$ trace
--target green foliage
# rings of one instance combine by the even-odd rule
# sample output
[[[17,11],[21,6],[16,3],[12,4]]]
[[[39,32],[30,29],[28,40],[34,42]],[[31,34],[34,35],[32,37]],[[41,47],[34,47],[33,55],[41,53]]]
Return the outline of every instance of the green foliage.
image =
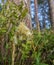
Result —
[[[49,65],[51,65],[51,64],[53,65],[54,62],[53,62],[53,59],[54,59],[54,51],[53,51],[53,48],[54,48],[54,32],[53,31],[48,31],[46,30],[45,32],[41,32],[41,34],[38,34],[37,32],[34,31],[34,48],[35,48],[34,54],[36,54],[38,56],[34,57],[36,59],[36,61],[35,61],[36,63],[34,64],[39,65],[39,63],[41,63],[40,65],[42,65],[42,63],[45,63]],[[38,58],[38,61],[37,61],[37,58]],[[45,64],[43,64],[43,65],[45,65]],[[38,53],[38,54],[35,53]],[[35,52],[35,51],[37,51]],[[41,63],[41,62],[43,62]],[[34,55],[35,56],[35,55]],[[39,55],[39,56],[38,55]]]
[[[22,18],[24,18],[26,14],[26,12],[28,12],[27,8],[26,10],[25,8],[22,13]]]
[[[47,36],[48,42],[44,47],[46,55],[47,55],[45,59],[42,61],[48,63],[49,65],[53,64],[52,65],[54,64],[53,59],[54,61],[54,50],[53,52],[54,46],[54,32],[53,31],[49,31],[49,32],[44,33],[48,35],[45,36]],[[44,51],[41,52],[44,53]],[[43,50],[43,49],[42,48],[42,50]]]
[[[23,20],[23,18],[26,16],[26,13],[27,13],[27,9],[23,8],[23,3],[20,4],[18,7],[17,5],[9,1],[9,2],[7,2],[3,7],[2,11],[1,11],[1,16],[0,16],[0,24],[2,27],[3,28],[3,25],[5,26],[5,29],[9,28],[9,27],[7,27],[7,26],[12,24],[13,27],[12,27],[12,30],[13,30],[13,28],[16,28],[16,26],[18,26],[18,25],[20,21]],[[6,32],[6,30],[3,30],[4,32]],[[3,20],[1,21],[1,19]],[[19,9],[19,8],[21,8]],[[21,9],[21,10],[20,10]],[[4,23],[3,22],[4,22]],[[2,23],[3,23],[3,24]],[[5,25],[4,24],[5,24]],[[1,29],[2,30],[2,29]]]
[[[13,38],[15,36],[16,33],[16,30],[20,22],[23,20],[23,19],[26,15],[27,11],[26,11],[27,9],[23,8],[23,5],[22,5],[23,3],[20,4],[18,7],[16,4],[13,3],[13,2],[7,1],[6,4],[4,4],[4,6],[2,6],[2,9],[0,13],[0,39],[1,39],[1,47],[3,43],[2,42],[4,42],[4,47],[3,47],[3,50],[5,50],[5,52],[0,54],[1,57],[0,57],[1,59],[0,60],[1,63],[4,63],[4,65],[8,64],[8,65],[11,65],[12,62],[12,43],[14,39],[14,42],[15,42],[15,39]],[[4,37],[3,38],[1,38],[4,35]],[[24,11],[25,15],[23,14]],[[3,39],[5,39],[4,41]],[[3,56],[3,54],[5,55]],[[19,9],[19,8],[21,8]],[[21,9],[21,10],[20,10]],[[3,40],[3,41],[2,40]],[[2,50],[1,51],[2,51]]]
[[[6,24],[6,17],[5,17],[2,15],[0,15],[0,34],[7,32],[6,31],[5,22]]]
[[[13,43],[14,43],[16,48],[15,55],[15,59],[14,61],[15,65],[54,65],[54,32],[50,30],[47,30],[43,32],[39,32],[41,33],[39,34],[35,31],[30,31],[25,24],[25,23],[22,22],[28,11],[26,8],[23,8],[23,4],[21,1],[21,4],[17,6],[17,5],[9,1],[1,8],[3,8],[0,12],[0,40],[1,38],[0,49],[2,46],[3,51],[5,51],[4,53],[4,57],[2,52],[1,51],[0,56],[0,62],[5,63],[2,65],[8,65],[6,64],[11,65],[12,61],[12,55],[13,47]],[[4,44],[3,46],[1,45]]]

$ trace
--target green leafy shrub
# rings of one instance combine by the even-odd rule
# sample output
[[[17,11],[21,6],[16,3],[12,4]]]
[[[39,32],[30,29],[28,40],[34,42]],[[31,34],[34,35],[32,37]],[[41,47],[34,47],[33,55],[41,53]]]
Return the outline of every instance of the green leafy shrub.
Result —
[[[4,6],[2,6],[2,9],[0,13],[0,39],[1,39],[1,47],[3,45],[3,47],[2,47],[3,49],[1,51],[4,51],[4,53],[1,53],[0,57],[1,56],[1,59],[0,60],[1,60],[1,62],[4,65],[8,64],[9,65],[12,63],[12,53],[14,49],[13,49],[13,42],[15,43],[15,35],[16,35],[16,30],[19,24],[24,18],[26,16],[26,13],[27,13],[27,9],[23,8],[22,3],[18,6],[16,4],[10,1],[7,1],[6,4],[4,4]],[[19,7],[22,7],[20,12],[20,11]],[[22,15],[23,14],[23,12],[25,13],[25,15]],[[24,12],[24,10],[26,11]],[[2,37],[2,36],[4,36]],[[23,17],[23,18],[22,18]],[[13,41],[14,40],[14,41]],[[2,55],[2,56],[1,55]],[[4,55],[4,56],[3,56]],[[14,61],[13,62],[14,62]]]
[[[54,64],[53,59],[54,59],[54,51],[53,51],[53,48],[54,48],[54,32],[50,30],[49,32],[47,29],[45,32],[41,32],[39,35],[37,32],[34,31],[34,48],[35,48],[34,54],[38,55],[36,57],[34,57],[36,59],[36,61],[35,61],[36,63],[34,64],[39,65],[39,63],[45,63],[49,65],[53,65]],[[37,61],[37,58],[38,58],[38,61]],[[36,53],[37,53],[37,54]],[[35,55],[34,55],[35,56]],[[39,55],[39,56],[38,56]],[[42,64],[41,64],[42,65]],[[44,64],[43,64],[44,65]]]

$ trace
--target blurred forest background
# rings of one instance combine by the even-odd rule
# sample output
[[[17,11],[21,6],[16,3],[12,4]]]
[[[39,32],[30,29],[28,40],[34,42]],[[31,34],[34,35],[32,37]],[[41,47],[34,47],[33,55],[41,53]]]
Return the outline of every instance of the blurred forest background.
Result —
[[[54,65],[54,0],[0,0],[0,65]]]

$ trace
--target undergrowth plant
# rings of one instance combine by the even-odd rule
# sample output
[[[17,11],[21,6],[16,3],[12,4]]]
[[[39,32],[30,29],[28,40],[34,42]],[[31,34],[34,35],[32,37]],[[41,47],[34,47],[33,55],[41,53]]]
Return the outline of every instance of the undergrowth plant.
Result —
[[[2,9],[0,13],[0,32],[1,44],[0,42],[1,46],[1,52],[2,58],[1,63],[5,65],[7,64],[11,65],[9,64],[14,65],[15,57],[15,49],[16,51],[15,46],[17,42],[16,38],[17,38],[16,32],[18,32],[16,30],[20,22],[22,22],[22,21],[25,17],[27,13],[27,9],[22,6],[24,6],[22,0],[21,3],[18,5],[17,5],[14,3],[8,0],[2,7]],[[9,53],[9,57],[8,55]],[[7,57],[8,57],[8,58],[7,59]],[[12,61],[11,62],[11,60],[12,60]]]
[[[24,9],[24,5],[22,1],[21,2],[19,5],[17,5],[14,3],[8,0],[6,3],[6,4],[3,5],[1,10],[0,11],[0,49],[1,47],[0,52],[0,64],[3,65],[8,65],[6,64],[11,65],[54,65],[54,32],[51,30],[46,30],[43,32],[39,32],[41,33],[36,32],[36,30],[32,31],[27,27],[24,21],[25,16],[26,17],[28,11],[25,7]]]

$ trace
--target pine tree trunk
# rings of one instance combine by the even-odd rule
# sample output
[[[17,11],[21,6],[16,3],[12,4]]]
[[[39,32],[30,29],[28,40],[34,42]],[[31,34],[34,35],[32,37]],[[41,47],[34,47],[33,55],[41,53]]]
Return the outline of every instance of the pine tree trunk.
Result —
[[[48,0],[49,4],[50,13],[51,25],[51,26],[54,31],[54,0]]]
[[[26,24],[28,28],[32,30],[32,24],[30,11],[30,0],[24,0],[25,6],[26,8],[27,6],[28,12],[26,18]]]
[[[43,29],[45,29],[46,28],[46,22],[45,22],[45,8],[44,8],[44,1],[43,1],[43,7],[42,7],[42,10],[44,10],[42,11],[42,15],[43,15]],[[43,11],[44,11],[44,12]]]
[[[37,31],[40,32],[40,24],[38,18],[38,7],[37,0],[34,0],[35,8],[35,15],[36,27]]]

